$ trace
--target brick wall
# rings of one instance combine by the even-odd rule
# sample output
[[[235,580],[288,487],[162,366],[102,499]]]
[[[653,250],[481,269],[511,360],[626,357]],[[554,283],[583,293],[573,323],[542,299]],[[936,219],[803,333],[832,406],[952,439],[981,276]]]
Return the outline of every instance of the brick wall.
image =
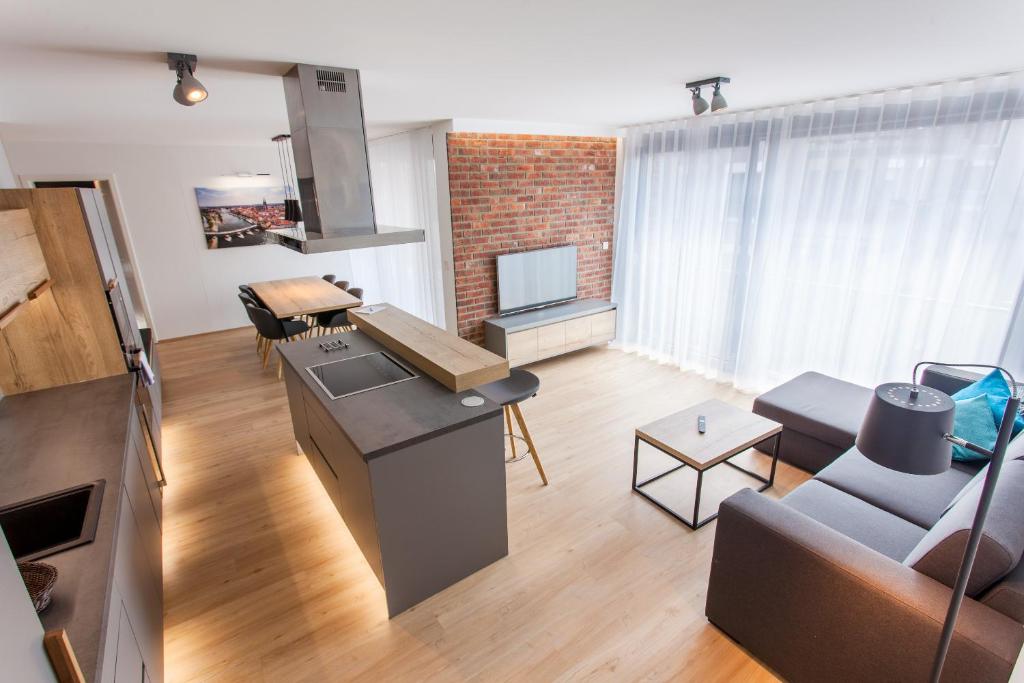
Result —
[[[578,296],[610,299],[616,158],[616,138],[463,133],[455,132],[447,137],[458,326],[460,336],[480,344],[483,340],[483,319],[497,314],[496,255],[575,243],[578,248]],[[602,242],[609,242],[609,250],[602,250]]]

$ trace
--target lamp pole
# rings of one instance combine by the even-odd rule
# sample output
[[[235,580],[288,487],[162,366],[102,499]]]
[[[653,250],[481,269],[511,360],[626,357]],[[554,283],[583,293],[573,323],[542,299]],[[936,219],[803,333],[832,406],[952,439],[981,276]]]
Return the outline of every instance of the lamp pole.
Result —
[[[990,457],[990,464],[984,482],[981,496],[959,570],[954,584],[953,593],[944,624],[930,679],[934,683],[939,683],[947,654],[951,643],[960,608],[962,604],[981,538],[985,522],[1003,463],[1015,420],[1020,407],[1020,400],[1016,394],[1016,385],[1009,373],[1005,373],[1011,377],[1011,395],[1006,405],[994,447],[991,451],[949,434],[943,435],[947,440],[967,448],[973,451]]]

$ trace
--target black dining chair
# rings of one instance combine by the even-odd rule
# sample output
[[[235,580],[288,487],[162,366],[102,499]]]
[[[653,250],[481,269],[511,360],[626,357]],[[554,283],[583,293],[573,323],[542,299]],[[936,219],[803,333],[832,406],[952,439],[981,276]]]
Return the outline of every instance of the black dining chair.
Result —
[[[255,327],[255,325],[252,316],[248,310],[249,306],[257,307],[261,307],[260,302],[241,288],[244,286],[239,286],[240,291],[238,295],[239,298],[245,308],[248,317]],[[263,351],[263,340],[257,328],[256,335],[256,351],[257,355],[261,355]]]
[[[319,334],[329,334],[338,329],[344,331],[348,331],[353,327],[347,315],[347,310],[340,310],[336,311],[329,311],[317,314],[315,321],[315,325],[320,330]]]
[[[316,315],[315,320],[315,326],[321,330],[320,334],[328,334],[340,328],[344,331],[349,331],[355,327],[348,315],[345,308],[340,310],[327,311]],[[353,288],[346,291],[357,299],[361,299],[364,290],[360,288]],[[347,285],[347,282],[338,282],[334,284],[343,289],[342,284]]]
[[[246,307],[252,321],[258,332],[264,341],[263,360],[263,367],[266,368],[269,360],[270,353],[275,341],[279,343],[290,341],[308,331],[310,326],[303,321],[278,320],[269,309],[248,305]],[[283,362],[279,355],[278,364],[278,379],[282,377]]]
[[[334,284],[336,280],[336,275],[332,274],[326,274],[322,276],[322,279],[332,284]]]
[[[524,455],[517,458],[515,440],[517,436],[513,433],[512,416],[514,415],[528,449],[544,485],[549,484],[534,443],[526,425],[519,403],[537,394],[540,384],[539,378],[531,372],[517,368],[510,370],[510,377],[477,387],[476,391],[485,397],[503,406],[512,454],[510,462],[520,460]]]
[[[347,291],[349,287],[349,281],[341,280],[343,281],[338,281],[334,283],[335,285],[336,286],[343,290]]]

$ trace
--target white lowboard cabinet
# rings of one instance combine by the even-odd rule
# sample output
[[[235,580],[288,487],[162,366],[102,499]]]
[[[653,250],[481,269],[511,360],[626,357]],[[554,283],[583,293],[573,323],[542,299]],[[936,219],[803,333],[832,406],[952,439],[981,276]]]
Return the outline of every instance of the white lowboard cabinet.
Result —
[[[488,350],[507,358],[511,367],[522,365],[613,340],[616,335],[616,305],[610,302],[592,299],[582,299],[531,311],[485,320],[485,345]]]

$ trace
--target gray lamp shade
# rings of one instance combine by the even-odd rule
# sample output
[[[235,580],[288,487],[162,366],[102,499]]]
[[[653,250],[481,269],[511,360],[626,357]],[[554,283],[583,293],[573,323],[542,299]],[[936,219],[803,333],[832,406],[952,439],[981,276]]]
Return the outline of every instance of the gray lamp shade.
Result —
[[[173,99],[180,104],[186,106],[193,106],[198,102],[190,101],[186,96],[182,85],[179,81],[173,89]]]
[[[717,86],[714,90],[713,96],[711,102],[710,108],[713,113],[727,108],[727,102]]]
[[[953,431],[955,403],[948,395],[929,387],[904,383],[887,383],[878,386],[873,394],[856,440],[857,449],[872,461],[887,468],[910,474],[927,475],[938,474],[951,468],[952,445],[943,437]]]
[[[204,101],[208,97],[208,93],[206,89],[199,80],[198,81],[187,67],[183,72],[179,85],[183,92],[185,98],[192,104]]]
[[[708,102],[701,97],[699,89],[696,89],[693,94],[693,110],[695,115],[699,115],[705,112],[709,107]]]

